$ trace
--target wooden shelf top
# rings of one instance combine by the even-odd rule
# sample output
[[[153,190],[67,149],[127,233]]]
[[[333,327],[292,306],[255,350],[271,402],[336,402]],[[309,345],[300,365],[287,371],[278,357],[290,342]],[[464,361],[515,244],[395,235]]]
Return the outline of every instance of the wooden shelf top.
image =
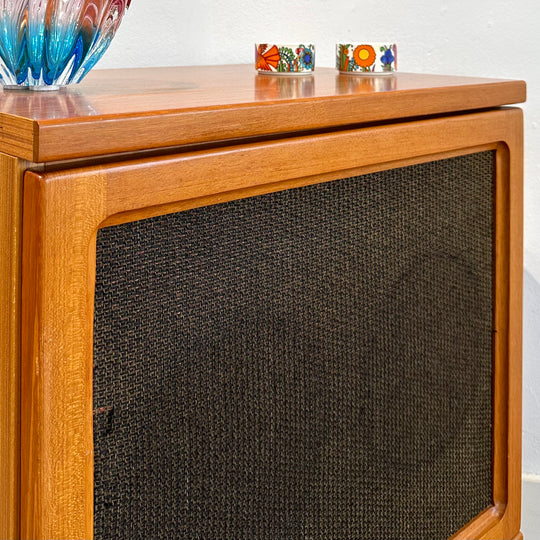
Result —
[[[525,82],[521,81],[399,73],[393,76],[366,77],[340,74],[332,68],[318,68],[312,76],[293,77],[257,74],[252,65],[100,70],[92,71],[81,84],[54,92],[36,92],[21,90],[0,92],[0,152],[36,162],[46,162],[185,145],[326,129],[338,129],[361,124],[490,108],[523,102],[526,96]]]

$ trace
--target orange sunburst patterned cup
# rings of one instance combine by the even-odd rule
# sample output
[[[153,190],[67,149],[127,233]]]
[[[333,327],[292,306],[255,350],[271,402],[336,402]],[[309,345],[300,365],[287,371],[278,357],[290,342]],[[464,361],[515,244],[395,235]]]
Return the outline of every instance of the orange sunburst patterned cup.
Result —
[[[365,42],[361,43],[340,43],[336,45],[336,67],[341,73],[363,75],[389,75],[397,71],[397,45],[392,42]]]
[[[315,65],[315,48],[313,44],[267,44],[255,44],[255,68],[261,74],[284,75],[308,75],[313,73]]]

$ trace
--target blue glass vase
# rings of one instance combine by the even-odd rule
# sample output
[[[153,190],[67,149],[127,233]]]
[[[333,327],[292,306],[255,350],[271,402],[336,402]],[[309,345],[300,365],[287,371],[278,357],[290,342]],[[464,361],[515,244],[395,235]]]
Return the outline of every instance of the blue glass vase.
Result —
[[[5,88],[29,88],[39,90],[57,89],[58,87],[80,82],[101,57],[110,44],[131,0],[0,0],[0,81]]]

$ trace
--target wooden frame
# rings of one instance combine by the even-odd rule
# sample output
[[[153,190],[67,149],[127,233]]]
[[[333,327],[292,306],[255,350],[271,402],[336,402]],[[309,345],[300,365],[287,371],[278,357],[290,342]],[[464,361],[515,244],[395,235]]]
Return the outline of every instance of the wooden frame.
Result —
[[[25,175],[24,198],[22,310],[21,451],[21,538],[92,538],[93,532],[92,342],[96,234],[101,227],[230,200],[426,161],[492,149],[496,151],[496,220],[494,378],[494,505],[452,538],[489,540],[519,538],[521,467],[521,354],[522,234],[522,113],[518,108],[492,111],[300,137],[121,163],[43,173],[29,172]],[[340,151],[345,145],[359,149],[354,153]]]

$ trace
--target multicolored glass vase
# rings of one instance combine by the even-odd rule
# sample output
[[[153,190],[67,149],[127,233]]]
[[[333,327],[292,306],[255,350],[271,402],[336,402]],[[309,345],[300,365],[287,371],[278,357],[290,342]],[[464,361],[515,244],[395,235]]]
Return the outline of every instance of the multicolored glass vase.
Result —
[[[0,80],[5,88],[29,88],[37,90],[57,89],[61,86],[80,82],[106,51],[118,28],[131,0],[0,0]]]

